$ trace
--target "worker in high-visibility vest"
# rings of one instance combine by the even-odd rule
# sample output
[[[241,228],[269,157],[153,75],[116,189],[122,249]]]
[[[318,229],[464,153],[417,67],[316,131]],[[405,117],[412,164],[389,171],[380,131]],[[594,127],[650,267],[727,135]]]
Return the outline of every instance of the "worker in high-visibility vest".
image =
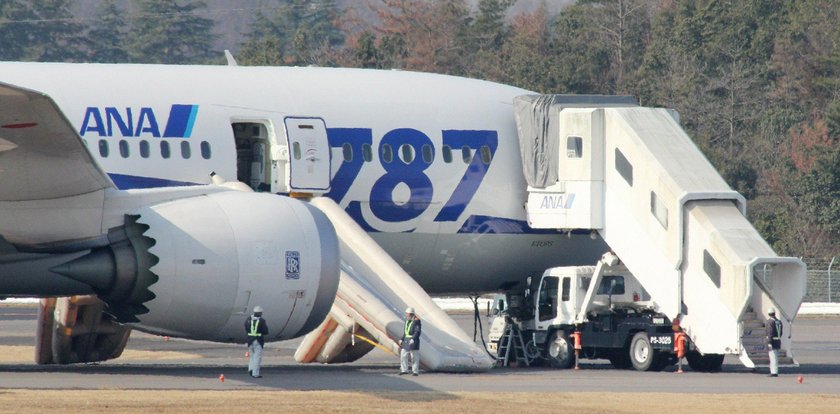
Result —
[[[775,309],[770,308],[768,312],[769,319],[765,322],[766,337],[768,349],[770,374],[767,376],[774,377],[778,377],[778,351],[781,347],[782,325],[781,321],[776,318]]]
[[[404,375],[409,373],[409,364],[411,367],[411,371],[414,376],[419,376],[419,352],[421,329],[421,323],[419,318],[412,307],[408,307],[405,311],[405,318],[402,337],[398,342],[400,349],[400,375]]]
[[[579,371],[579,363],[580,355],[582,351],[582,335],[580,331],[580,325],[576,325],[575,330],[571,335],[574,345],[575,361],[575,365],[574,369]]]
[[[253,315],[247,318],[244,324],[247,336],[247,341],[250,356],[248,369],[250,377],[257,378],[262,378],[260,372],[260,368],[264,343],[264,336],[268,335],[268,329],[266,321],[262,318],[263,308],[260,306],[255,306],[253,310]]]
[[[676,373],[683,373],[682,365],[682,361],[685,356],[686,350],[687,340],[687,336],[683,331],[680,325],[678,320],[676,320],[672,326],[674,333],[674,353],[676,354],[678,367]]]

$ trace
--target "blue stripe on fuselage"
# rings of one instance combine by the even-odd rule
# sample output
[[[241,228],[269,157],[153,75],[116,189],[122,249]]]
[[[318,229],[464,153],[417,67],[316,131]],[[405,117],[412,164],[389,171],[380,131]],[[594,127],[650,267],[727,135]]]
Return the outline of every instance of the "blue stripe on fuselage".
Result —
[[[186,138],[190,137],[197,113],[197,105],[172,104],[163,137],[169,137]]]

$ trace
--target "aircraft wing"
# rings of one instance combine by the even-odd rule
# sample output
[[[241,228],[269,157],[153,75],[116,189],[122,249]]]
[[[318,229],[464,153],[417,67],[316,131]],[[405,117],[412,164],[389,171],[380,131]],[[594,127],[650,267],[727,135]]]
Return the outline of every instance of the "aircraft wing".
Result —
[[[44,94],[0,82],[0,202],[46,200],[76,196],[114,187],[110,179],[92,158],[77,132],[50,97]]]

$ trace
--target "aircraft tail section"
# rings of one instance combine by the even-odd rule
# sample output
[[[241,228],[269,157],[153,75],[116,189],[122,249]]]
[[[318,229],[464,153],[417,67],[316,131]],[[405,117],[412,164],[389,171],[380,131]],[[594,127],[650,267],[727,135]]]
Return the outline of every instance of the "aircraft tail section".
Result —
[[[357,359],[377,346],[398,355],[397,341],[401,338],[403,329],[403,311],[408,306],[414,307],[423,324],[420,349],[420,362],[425,369],[431,371],[466,372],[489,370],[494,362],[481,346],[474,343],[449,315],[439,308],[422,288],[357,224],[332,199],[317,197],[311,201],[312,205],[324,212],[332,221],[340,240],[341,264],[342,271],[337,296],[329,316],[318,329],[307,335],[295,354],[297,362],[349,362]]]

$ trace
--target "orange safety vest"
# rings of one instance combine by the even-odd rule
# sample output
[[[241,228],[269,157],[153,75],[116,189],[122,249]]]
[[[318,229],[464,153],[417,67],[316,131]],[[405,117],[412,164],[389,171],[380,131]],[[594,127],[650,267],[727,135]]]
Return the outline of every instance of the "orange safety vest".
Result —
[[[678,358],[683,358],[685,355],[686,340],[686,336],[684,332],[676,332],[674,338],[674,352],[676,353]]]
[[[574,349],[577,350],[582,350],[581,336],[582,336],[580,332],[576,331],[571,334],[571,336],[574,340]]]

